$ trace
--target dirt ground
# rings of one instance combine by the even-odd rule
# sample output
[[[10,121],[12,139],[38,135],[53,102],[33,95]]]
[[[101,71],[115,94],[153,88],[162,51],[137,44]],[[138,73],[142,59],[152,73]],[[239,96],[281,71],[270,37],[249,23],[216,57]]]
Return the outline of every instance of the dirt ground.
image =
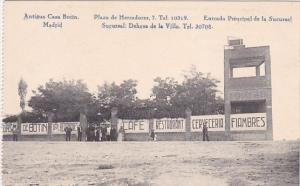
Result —
[[[280,141],[275,142],[97,142],[3,142],[2,177],[3,181],[2,185],[49,185],[53,186],[60,185],[131,185],[142,186],[155,185],[168,186],[199,185],[210,186],[227,185],[231,186],[256,185],[268,185],[277,186],[299,185],[299,141]]]

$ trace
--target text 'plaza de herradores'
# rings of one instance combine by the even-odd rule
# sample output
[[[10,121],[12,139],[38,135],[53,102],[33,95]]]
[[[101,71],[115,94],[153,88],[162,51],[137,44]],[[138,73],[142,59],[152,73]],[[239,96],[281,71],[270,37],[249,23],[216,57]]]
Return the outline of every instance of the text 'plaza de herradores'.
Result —
[[[224,54],[224,90],[225,112],[225,133],[229,134],[231,140],[273,140],[272,113],[272,100],[271,77],[270,46],[246,47],[241,39],[236,39],[234,40],[228,40],[228,46],[225,47]]]

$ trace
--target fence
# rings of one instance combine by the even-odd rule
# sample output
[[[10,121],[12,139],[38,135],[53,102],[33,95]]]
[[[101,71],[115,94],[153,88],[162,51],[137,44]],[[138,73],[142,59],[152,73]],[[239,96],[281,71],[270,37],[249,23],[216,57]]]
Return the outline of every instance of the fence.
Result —
[[[210,140],[266,140],[267,122],[266,113],[258,113],[236,114],[230,115],[230,122],[226,124],[224,115],[212,115],[192,116],[190,110],[186,110],[186,118],[159,118],[134,120],[117,118],[117,114],[112,114],[111,122],[111,126],[116,127],[118,131],[122,125],[125,131],[125,139],[128,141],[147,141],[149,138],[149,134],[152,130],[157,135],[157,139],[162,141],[169,140],[202,140],[202,131],[204,123],[207,126]],[[71,127],[73,135],[77,134],[77,126],[81,126],[85,130],[88,124],[81,119],[80,122],[38,123],[22,123],[20,126],[20,133],[19,135],[21,140],[64,140],[64,128],[67,126]],[[5,140],[9,140],[9,136],[13,135],[11,130],[12,126],[17,124],[15,123],[7,123],[2,125],[3,139]],[[229,128],[225,126],[229,124]]]

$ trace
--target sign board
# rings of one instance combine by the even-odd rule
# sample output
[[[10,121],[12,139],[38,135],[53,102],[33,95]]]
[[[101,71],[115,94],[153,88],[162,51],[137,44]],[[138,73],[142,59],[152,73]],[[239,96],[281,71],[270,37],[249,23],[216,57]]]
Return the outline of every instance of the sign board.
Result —
[[[138,120],[125,120],[119,119],[118,122],[118,131],[122,125],[126,133],[148,133],[149,131],[149,120],[144,119]]]
[[[22,123],[21,126],[21,135],[47,135],[48,133],[48,123]]]
[[[191,132],[202,132],[203,128],[203,126],[205,123],[209,131],[225,131],[225,116],[223,115],[204,115],[200,116],[192,116],[191,119]]]
[[[162,118],[160,119],[154,119],[154,125],[153,127],[155,132],[185,132],[185,118]]]
[[[17,123],[13,122],[15,123],[2,123],[2,128],[1,126],[2,131],[2,135],[12,135],[12,129],[14,125],[17,126]]]
[[[58,123],[52,123],[52,134],[65,134],[64,128],[65,129],[66,127],[70,127],[72,128],[72,132],[76,132],[74,133],[77,134],[77,127],[80,126],[80,122],[62,122]]]
[[[266,130],[267,122],[266,113],[248,113],[246,114],[234,114],[230,115],[230,130],[232,131],[257,130]]]

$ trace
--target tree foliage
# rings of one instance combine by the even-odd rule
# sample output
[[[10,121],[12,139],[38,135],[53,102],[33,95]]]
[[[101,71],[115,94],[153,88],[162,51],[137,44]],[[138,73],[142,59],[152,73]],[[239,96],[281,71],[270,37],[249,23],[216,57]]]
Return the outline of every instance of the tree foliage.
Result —
[[[26,98],[27,90],[28,85],[27,84],[23,79],[24,78],[21,78],[18,84],[18,94],[20,98],[20,106],[22,110],[23,113],[24,111],[26,103],[25,105],[26,102],[25,99]]]
[[[25,123],[40,123],[47,122],[47,118],[46,115],[45,115],[38,113],[26,111],[25,111],[18,115],[12,115],[8,116],[2,120],[6,123],[11,122],[16,122],[18,121],[18,117],[21,117],[22,122]]]
[[[216,114],[222,112],[222,108],[223,102],[221,98],[216,96],[217,92],[217,85],[219,81],[211,77],[210,74],[204,74],[198,71],[195,66],[192,66],[190,70],[184,74],[184,80],[180,84],[172,78],[168,77],[164,79],[160,78],[155,78],[156,85],[152,88],[152,95],[154,104],[157,108],[156,117],[184,117],[185,109],[190,107],[193,115],[199,115]]]
[[[118,85],[115,82],[111,83],[105,83],[101,86],[98,86],[98,98],[97,102],[98,102],[99,109],[103,115],[106,119],[110,112],[113,107],[117,107],[118,108],[120,117],[123,117],[128,110],[132,110],[135,106],[137,99],[136,95],[137,93],[136,86],[137,88],[137,81],[135,80],[129,79],[124,81]]]
[[[111,110],[114,106],[118,108],[118,117],[124,119],[143,119],[169,117],[176,118],[181,117],[185,117],[185,112],[186,108],[190,108],[193,115],[203,115],[223,113],[224,107],[224,102],[222,98],[218,96],[217,84],[220,82],[213,78],[208,74],[200,73],[193,65],[190,70],[184,73],[183,81],[179,82],[175,79],[171,77],[164,78],[158,77],[154,79],[154,84],[150,98],[140,100],[137,96],[137,89],[138,81],[131,79],[125,80],[119,84],[114,82],[110,83],[106,83],[99,85],[97,95],[90,94],[87,87],[81,80],[58,81],[50,80],[43,85],[39,86],[30,99],[28,105],[32,108],[32,112],[24,112],[21,120],[31,122],[43,122],[49,112],[54,113],[54,121],[79,121],[80,112],[86,113],[88,121],[93,123],[105,120],[109,120],[111,116]],[[19,96],[25,98],[27,90],[27,85],[25,81],[21,79],[19,85]],[[16,116],[9,116],[3,121],[16,121]]]
[[[65,80],[56,82],[51,79],[50,81],[45,84],[45,86],[39,86],[37,90],[33,92],[34,94],[29,101],[29,106],[32,107],[33,111],[37,113],[43,114],[47,114],[51,112],[55,114],[54,120],[65,121],[78,121],[80,112],[81,111],[88,108],[88,106],[93,104],[92,94],[89,93],[86,85],[80,80],[76,81],[72,80],[68,81]]]

